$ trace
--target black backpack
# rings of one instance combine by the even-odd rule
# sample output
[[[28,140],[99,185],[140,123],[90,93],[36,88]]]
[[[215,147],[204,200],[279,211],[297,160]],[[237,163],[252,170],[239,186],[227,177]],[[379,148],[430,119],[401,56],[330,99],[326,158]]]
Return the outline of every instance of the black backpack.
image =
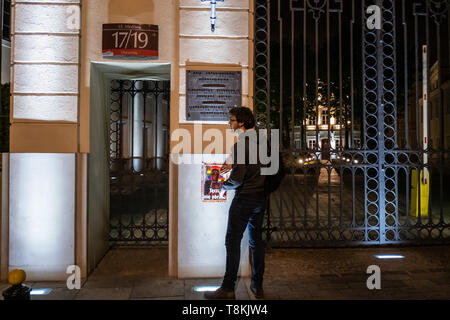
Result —
[[[279,189],[280,186],[282,181],[285,176],[285,169],[282,154],[280,151],[279,156],[279,168],[277,172],[273,175],[267,175],[265,181],[265,190],[266,194],[269,194],[274,192]]]

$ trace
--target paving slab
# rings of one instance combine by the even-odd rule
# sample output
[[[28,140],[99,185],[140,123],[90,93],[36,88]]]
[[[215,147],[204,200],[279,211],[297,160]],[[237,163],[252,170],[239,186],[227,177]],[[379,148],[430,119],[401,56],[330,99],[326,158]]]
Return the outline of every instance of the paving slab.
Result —
[[[172,279],[164,279],[151,278],[139,281],[136,281],[132,289],[131,296],[132,299],[139,298],[154,298],[167,297],[184,296],[184,280]]]
[[[102,288],[127,288],[125,287],[132,288],[136,279],[128,277],[114,276],[115,277],[107,276],[100,277],[90,278],[84,283],[82,287],[83,289]]]
[[[43,288],[41,289],[48,288],[54,289],[57,288],[67,288],[67,283],[65,282],[59,281],[57,282],[34,282],[30,284],[31,288],[34,289]]]
[[[131,294],[132,288],[92,288],[86,289],[82,288],[78,293],[75,298],[77,300],[128,300]]]
[[[240,278],[239,278],[237,283],[235,292],[236,300],[250,300],[250,294],[248,286],[246,284],[244,279]],[[254,295],[252,294],[251,294],[252,296]]]
[[[182,296],[167,297],[149,298],[130,298],[130,300],[185,300],[184,295]]]

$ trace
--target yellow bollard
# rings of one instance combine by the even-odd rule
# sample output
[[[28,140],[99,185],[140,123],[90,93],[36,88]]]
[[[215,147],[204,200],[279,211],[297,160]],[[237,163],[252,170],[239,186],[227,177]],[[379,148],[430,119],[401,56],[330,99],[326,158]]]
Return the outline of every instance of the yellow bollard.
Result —
[[[424,183],[423,176],[423,169],[420,172],[420,192],[421,212],[420,210],[421,217],[428,217],[429,197],[429,191],[430,175],[428,172],[427,175],[428,175],[426,183]],[[419,216],[418,203],[418,196],[419,192],[418,183],[417,170],[413,169],[411,173],[411,185],[410,208],[410,215],[417,217]]]
[[[4,291],[2,294],[5,300],[30,300],[30,294],[32,290],[28,287],[21,284],[26,280],[26,274],[24,270],[17,269],[10,272],[8,276],[8,281],[12,286]]]
[[[10,272],[8,276],[8,280],[9,284],[14,285],[18,285],[23,283],[26,279],[26,274],[23,270],[19,269],[15,269]]]

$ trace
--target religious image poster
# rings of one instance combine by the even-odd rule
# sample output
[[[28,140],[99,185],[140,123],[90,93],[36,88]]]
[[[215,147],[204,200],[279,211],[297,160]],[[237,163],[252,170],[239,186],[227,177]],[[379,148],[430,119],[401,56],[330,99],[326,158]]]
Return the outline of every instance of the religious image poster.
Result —
[[[222,164],[202,163],[202,182],[201,180],[202,200],[204,202],[227,202],[227,191],[222,190],[222,185],[226,180],[229,173],[222,174]]]

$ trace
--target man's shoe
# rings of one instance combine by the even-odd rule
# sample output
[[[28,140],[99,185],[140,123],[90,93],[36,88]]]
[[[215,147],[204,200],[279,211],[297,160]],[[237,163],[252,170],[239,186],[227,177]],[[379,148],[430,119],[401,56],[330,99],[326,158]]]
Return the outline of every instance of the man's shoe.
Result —
[[[255,298],[259,299],[263,299],[264,297],[264,292],[262,287],[258,287],[250,286],[250,288],[255,297]]]
[[[215,291],[211,292],[205,292],[204,294],[204,298],[210,300],[233,300],[235,299],[235,295],[234,291],[227,291],[222,288],[220,288]]]

